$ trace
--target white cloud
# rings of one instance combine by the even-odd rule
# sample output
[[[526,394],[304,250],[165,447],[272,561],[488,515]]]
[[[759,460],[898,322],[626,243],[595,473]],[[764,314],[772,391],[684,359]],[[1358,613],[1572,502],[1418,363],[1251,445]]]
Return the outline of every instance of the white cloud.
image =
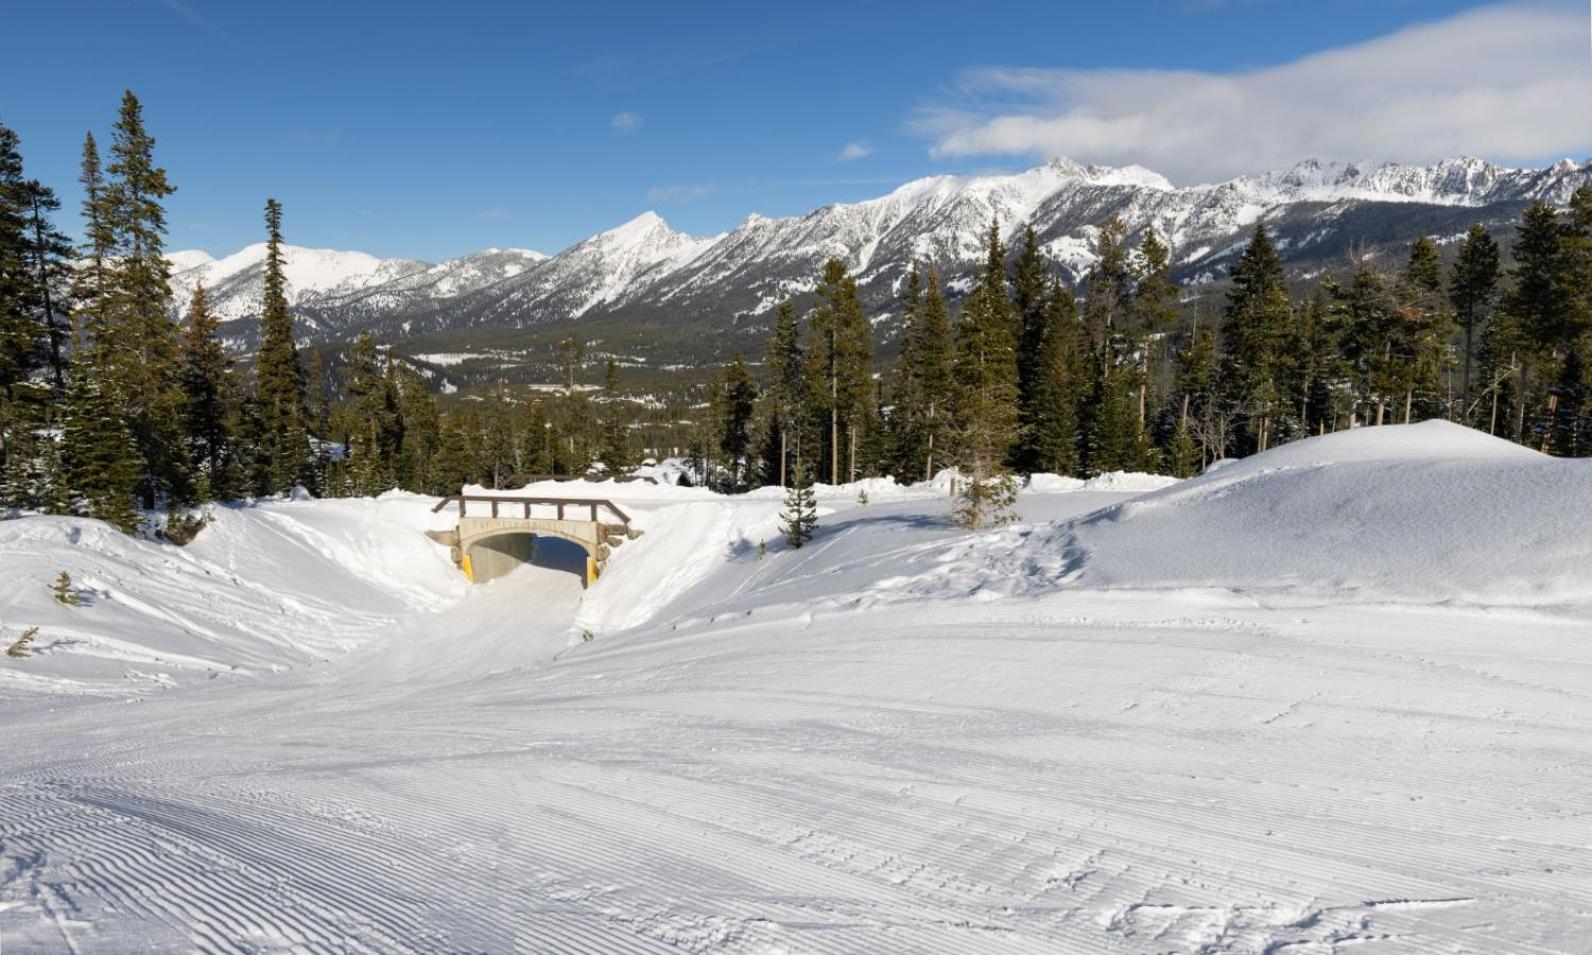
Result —
[[[840,161],[849,161],[864,158],[874,153],[874,148],[867,140],[854,140],[846,144],[839,153],[837,157]]]
[[[641,115],[628,111],[623,111],[613,116],[610,121],[610,127],[615,133],[626,134],[636,131],[641,124]]]
[[[978,69],[959,77],[957,101],[926,106],[912,120],[914,130],[932,140],[931,154],[938,157],[1009,155],[1056,156],[1114,164],[1141,163],[1186,183],[1287,166],[1303,158],[1427,161],[1467,153],[1505,161],[1584,153],[1592,144],[1586,104],[1592,103],[1586,12],[1560,6],[1504,4],[1409,28],[1356,45],[1320,52],[1282,65],[1236,74],[1154,70]]]

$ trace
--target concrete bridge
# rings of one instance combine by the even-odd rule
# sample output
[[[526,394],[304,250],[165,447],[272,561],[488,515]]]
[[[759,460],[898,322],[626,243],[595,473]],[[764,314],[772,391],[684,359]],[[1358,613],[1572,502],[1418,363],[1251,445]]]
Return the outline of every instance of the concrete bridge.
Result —
[[[583,499],[517,496],[456,495],[443,498],[432,510],[437,513],[452,504],[457,508],[458,522],[455,530],[428,532],[432,538],[451,547],[454,561],[471,582],[483,583],[502,576],[532,559],[538,537],[551,537],[573,542],[587,551],[585,582],[588,587],[599,575],[613,548],[640,535],[640,531],[631,527],[629,515],[607,499]]]

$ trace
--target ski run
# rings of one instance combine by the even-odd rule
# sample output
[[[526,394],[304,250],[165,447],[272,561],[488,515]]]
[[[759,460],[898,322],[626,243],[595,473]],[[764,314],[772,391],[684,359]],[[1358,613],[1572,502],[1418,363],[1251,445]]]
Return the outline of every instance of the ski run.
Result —
[[[782,542],[777,487],[734,498],[668,484],[532,485],[530,492],[613,498],[644,529],[583,592],[579,552],[541,547],[536,564],[472,587],[423,531],[452,526],[427,497],[271,501],[225,507],[187,548],[131,538],[93,520],[36,516],[0,521],[0,642],[38,627],[29,656],[0,658],[0,952],[567,952],[1588,953],[1592,939],[1592,459],[1553,459],[1451,424],[1357,429],[1285,446],[1184,481],[1116,473],[1087,483],[1038,475],[1017,500],[1022,522],[970,535],[949,523],[946,484],[820,486],[818,535],[798,551]],[[79,602],[61,604],[50,587],[65,569]]]

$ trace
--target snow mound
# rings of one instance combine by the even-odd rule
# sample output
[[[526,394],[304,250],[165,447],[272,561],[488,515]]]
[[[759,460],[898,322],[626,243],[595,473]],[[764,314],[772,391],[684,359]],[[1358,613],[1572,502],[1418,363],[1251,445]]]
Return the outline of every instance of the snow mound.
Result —
[[[132,694],[218,677],[245,678],[338,655],[390,629],[391,622],[450,605],[463,596],[469,587],[449,562],[447,549],[425,538],[423,530],[446,523],[446,517],[429,513],[430,499],[393,493],[376,500],[278,501],[215,508],[213,520],[187,548],[129,537],[99,520],[34,515],[0,523],[0,645],[8,645],[31,627],[39,627],[30,658],[0,660],[0,700],[8,687],[53,693]],[[63,569],[69,573],[80,605],[57,603],[48,587]]]
[[[1592,465],[1592,460],[1555,459],[1451,423],[1369,428],[1302,441],[1238,461],[1187,481],[1066,523],[1004,529],[951,544],[939,556],[939,566],[907,587],[915,596],[1030,594],[1065,585],[1095,589],[1219,589],[1303,599],[1539,606],[1592,604]]]

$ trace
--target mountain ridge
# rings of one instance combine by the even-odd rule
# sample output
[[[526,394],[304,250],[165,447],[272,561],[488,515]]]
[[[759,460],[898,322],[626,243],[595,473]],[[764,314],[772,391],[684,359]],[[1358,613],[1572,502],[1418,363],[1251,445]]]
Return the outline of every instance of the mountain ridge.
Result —
[[[852,203],[830,203],[799,216],[769,217],[752,212],[737,228],[708,237],[678,232],[651,209],[549,256],[526,250],[485,250],[435,264],[406,259],[379,259],[361,252],[284,247],[290,298],[306,340],[340,340],[368,327],[387,337],[473,328],[518,328],[615,316],[691,322],[710,317],[734,324],[766,314],[778,300],[810,293],[823,260],[837,256],[849,264],[869,305],[886,308],[911,264],[938,264],[953,294],[966,287],[992,217],[1008,241],[1032,225],[1046,255],[1073,281],[1087,270],[1100,223],[1120,216],[1134,237],[1153,227],[1170,243],[1178,281],[1191,286],[1221,278],[1227,260],[1259,220],[1273,228],[1286,262],[1298,272],[1321,268],[1351,247],[1374,254],[1426,234],[1450,240],[1475,221],[1502,229],[1533,199],[1563,205],[1577,186],[1592,183],[1592,162],[1565,160],[1543,168],[1510,168],[1473,157],[1457,157],[1426,165],[1305,160],[1291,167],[1211,184],[1179,187],[1145,167],[1084,165],[1060,157],[1022,172],[997,175],[939,175],[912,180],[881,196]],[[234,348],[245,350],[250,342],[248,325],[258,308],[264,245],[253,245],[220,260],[194,250],[173,253],[175,290],[182,297],[203,280]]]

